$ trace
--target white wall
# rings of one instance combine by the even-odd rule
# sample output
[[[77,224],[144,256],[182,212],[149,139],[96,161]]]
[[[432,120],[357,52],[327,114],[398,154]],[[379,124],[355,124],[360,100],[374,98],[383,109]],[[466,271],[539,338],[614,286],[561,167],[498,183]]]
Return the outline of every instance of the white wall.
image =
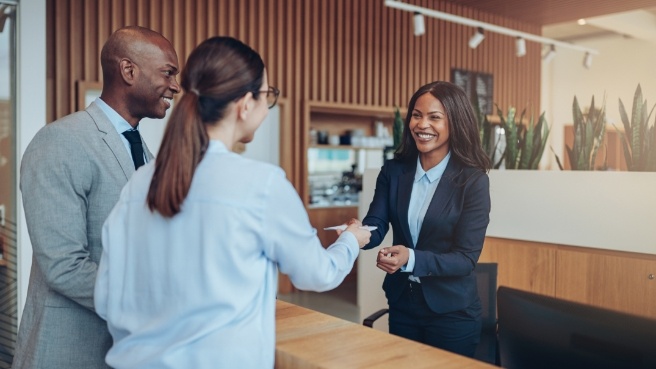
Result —
[[[550,136],[550,143],[556,153],[564,160],[563,126],[572,123],[572,104],[575,95],[582,109],[587,109],[594,95],[596,107],[601,104],[605,94],[607,122],[622,128],[619,112],[618,99],[622,99],[628,114],[630,114],[634,93],[639,82],[644,96],[651,108],[656,101],[656,79],[653,72],[656,67],[656,44],[645,41],[617,36],[581,40],[578,44],[599,50],[600,54],[593,58],[592,68],[588,69],[583,68],[584,53],[562,48],[557,49],[557,56],[548,64],[543,63],[542,76],[542,110],[546,112],[546,118],[552,129]],[[558,169],[553,153],[547,146],[541,165],[545,169]]]
[[[280,110],[277,105],[269,111],[269,113],[267,117],[255,133],[254,140],[246,145],[243,156],[253,159],[268,162],[275,165],[279,165],[279,140]],[[162,119],[156,119],[144,118],[139,124],[139,129],[150,151],[157,156],[168,120],[173,109],[173,106],[167,110],[166,116]]]
[[[45,13],[46,7],[45,0],[25,0],[20,2],[18,7],[17,36],[18,62],[17,69],[17,147],[17,168],[21,167],[20,162],[27,146],[38,130],[46,124],[46,44]],[[26,298],[32,255],[32,250],[24,217],[21,198],[19,195],[17,200],[18,224],[17,244],[18,270],[18,315],[19,323],[21,317]],[[18,187],[18,177],[16,181]]]
[[[245,150],[242,155],[251,159],[267,162],[274,165],[279,165],[280,161],[280,107],[277,105],[272,108],[264,121],[255,133],[253,141],[245,145]]]
[[[357,303],[360,313],[360,317],[359,321],[363,321],[367,317],[380,309],[387,308],[387,301],[382,286],[386,273],[376,266],[377,254],[380,247],[369,250],[361,250],[357,261]],[[376,181],[380,168],[375,169],[366,169],[363,174],[363,188],[360,194],[360,199],[358,213],[359,220],[365,217],[374,194],[375,190]],[[384,332],[388,332],[388,314],[377,320],[373,328]],[[382,246],[391,246],[393,237],[391,227],[381,245]]]
[[[139,126],[139,130],[143,137],[146,144],[153,155],[157,156],[168,120],[173,108],[173,104],[167,111],[165,117],[162,119],[145,118],[140,121]]]
[[[6,30],[9,25],[5,23],[5,30],[0,33],[0,80],[3,81],[0,85],[0,100],[6,100],[9,98],[10,88],[9,78],[10,74],[9,65],[10,67],[9,57],[10,33]]]

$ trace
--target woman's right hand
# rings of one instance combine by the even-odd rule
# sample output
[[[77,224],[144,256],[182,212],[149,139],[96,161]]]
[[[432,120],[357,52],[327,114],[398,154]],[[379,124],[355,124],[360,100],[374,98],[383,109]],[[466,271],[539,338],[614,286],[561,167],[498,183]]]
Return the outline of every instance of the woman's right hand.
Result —
[[[354,234],[358,242],[360,249],[370,242],[371,233],[369,230],[361,228],[362,226],[362,222],[356,219],[352,219],[347,222],[347,226],[346,230]]]

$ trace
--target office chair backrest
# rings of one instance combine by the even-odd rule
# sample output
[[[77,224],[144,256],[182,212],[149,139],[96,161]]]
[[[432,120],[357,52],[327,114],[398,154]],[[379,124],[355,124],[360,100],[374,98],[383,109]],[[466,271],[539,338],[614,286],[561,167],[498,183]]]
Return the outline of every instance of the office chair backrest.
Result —
[[[497,276],[498,263],[478,263],[478,264],[475,270],[477,281],[478,294],[481,301],[482,307],[483,330],[496,330],[496,323],[497,319],[496,312]]]

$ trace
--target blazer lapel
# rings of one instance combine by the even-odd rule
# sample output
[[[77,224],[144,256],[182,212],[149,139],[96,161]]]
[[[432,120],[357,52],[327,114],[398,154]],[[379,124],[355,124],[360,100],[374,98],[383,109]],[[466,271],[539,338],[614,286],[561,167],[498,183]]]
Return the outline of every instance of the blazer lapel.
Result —
[[[406,165],[403,172],[399,177],[399,183],[397,191],[397,208],[399,212],[399,216],[400,224],[404,238],[408,243],[410,247],[414,247],[416,245],[411,245],[412,241],[410,230],[409,231],[408,216],[409,204],[412,191],[415,173],[415,166],[410,165]]]
[[[123,143],[118,133],[101,108],[97,106],[95,102],[90,104],[86,111],[92,118],[100,132],[103,133],[103,139],[116,158],[127,180],[131,177],[135,170],[134,168],[134,164]],[[148,150],[148,155],[152,155]]]
[[[457,174],[461,169],[454,158],[452,156],[442,176],[429,205],[426,212],[425,219],[431,217],[437,217],[441,215],[453,194],[456,187],[455,181]],[[426,232],[428,222],[423,221],[420,231],[417,243],[420,244],[422,239],[422,235]]]

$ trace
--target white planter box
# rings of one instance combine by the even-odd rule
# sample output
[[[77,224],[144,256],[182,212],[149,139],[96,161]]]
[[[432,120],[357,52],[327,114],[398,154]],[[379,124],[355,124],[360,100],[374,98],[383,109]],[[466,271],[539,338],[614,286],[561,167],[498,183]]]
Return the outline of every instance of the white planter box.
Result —
[[[492,206],[490,223],[487,232],[487,236],[621,251],[656,254],[656,172],[554,171],[506,170],[492,170],[489,175]]]

